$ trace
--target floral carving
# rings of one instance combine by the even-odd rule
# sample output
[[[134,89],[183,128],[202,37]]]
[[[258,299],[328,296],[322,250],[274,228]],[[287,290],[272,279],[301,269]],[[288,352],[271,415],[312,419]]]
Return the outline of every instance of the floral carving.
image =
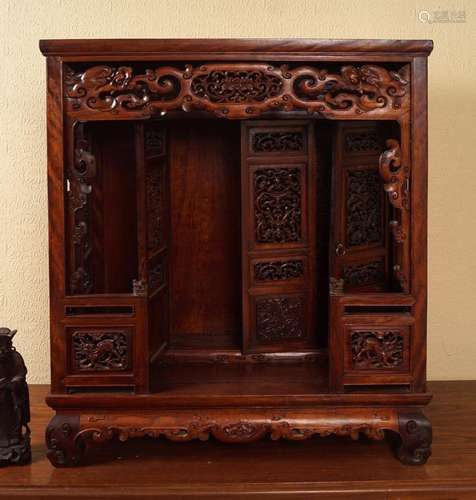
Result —
[[[352,364],[355,369],[393,369],[401,367],[404,362],[404,338],[400,330],[389,330],[353,331],[351,334],[351,342]]]
[[[302,109],[331,118],[367,114],[378,114],[395,118],[409,107],[409,66],[404,66],[398,71],[393,71],[377,65],[342,66],[336,73],[320,67],[306,66],[291,68],[285,65],[278,68],[263,63],[218,63],[195,67],[186,64],[184,69],[168,66],[163,66],[135,75],[133,67],[127,66],[113,67],[105,65],[93,66],[77,73],[70,69],[65,72],[65,97],[69,112],[106,112],[132,114],[144,116],[173,109],[201,109],[231,118],[244,118],[258,115],[263,112],[278,109],[289,110]]]
[[[380,241],[382,237],[382,206],[381,183],[378,172],[372,169],[358,170],[354,169],[348,171],[347,178],[346,221],[347,243],[348,246],[355,246],[366,245]]]
[[[165,135],[163,129],[149,128],[149,127],[145,129],[144,136],[144,145],[145,153],[146,157],[149,157],[163,154],[165,151]]]
[[[285,261],[273,261],[259,262],[254,264],[254,277],[256,281],[279,281],[297,279],[303,276],[304,272],[304,264],[302,260],[289,260]]]
[[[304,137],[302,132],[284,131],[278,132],[255,132],[252,136],[252,150],[256,153],[296,152],[300,152],[304,151]]]
[[[155,262],[149,265],[148,274],[148,290],[151,295],[160,288],[165,282],[165,266],[163,260],[164,259],[160,259]]]
[[[68,208],[71,232],[70,241],[71,246],[70,275],[69,286],[71,294],[87,294],[92,292],[94,287],[91,262],[92,244],[90,231],[89,197],[92,191],[92,186],[89,182],[96,174],[96,161],[85,134],[84,125],[79,125],[75,130],[74,137],[75,141],[74,158],[73,164],[68,167]]]
[[[285,243],[301,241],[301,172],[299,168],[260,168],[254,172],[254,195],[255,205],[254,209],[256,241],[260,243]]]
[[[72,334],[72,345],[73,365],[76,370],[83,371],[94,371],[125,370],[128,368],[129,350],[129,342],[127,333],[119,330],[106,330],[102,331],[74,331]]]
[[[298,296],[281,296],[277,297],[256,298],[256,336],[259,341],[268,341],[291,340],[303,338],[305,336],[304,323],[304,301],[302,297]]]
[[[379,260],[365,263],[349,265],[344,268],[343,276],[345,285],[356,287],[378,284],[382,284],[385,279],[384,261],[381,259]]]

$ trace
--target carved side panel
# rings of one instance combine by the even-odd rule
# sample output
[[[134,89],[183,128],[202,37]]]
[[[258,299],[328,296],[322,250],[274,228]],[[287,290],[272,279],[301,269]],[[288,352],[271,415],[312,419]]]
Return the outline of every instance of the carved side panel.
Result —
[[[92,242],[91,238],[89,197],[93,189],[91,181],[96,175],[96,160],[91,150],[91,145],[86,133],[84,124],[79,124],[74,131],[74,156],[73,163],[67,168],[67,204],[69,227],[68,235],[69,239],[69,293],[74,294],[90,294],[94,288],[94,280],[92,262]]]
[[[255,299],[256,315],[256,337],[258,341],[272,341],[295,340],[302,339],[305,335],[305,313],[304,298],[301,296],[284,296],[262,297]]]
[[[100,372],[109,371],[127,371],[130,367],[131,352],[130,333],[129,329],[73,329],[71,332],[71,343],[72,365],[73,371],[78,372],[85,372],[96,371]]]
[[[397,72],[378,65],[344,65],[333,71],[320,66],[303,66],[292,68],[285,65],[276,68],[268,64],[250,63],[213,63],[196,67],[189,65],[182,67],[161,66],[144,70],[129,66],[118,66],[99,65],[76,71],[66,67],[64,81],[66,109],[70,114],[80,113],[84,115],[100,113],[109,113],[131,117],[142,117],[173,109],[188,111],[194,109],[209,111],[223,117],[243,119],[255,116],[270,110],[303,110],[328,118],[372,116],[397,117],[408,110],[410,101],[409,65],[402,66]]]
[[[278,168],[258,168],[253,172],[255,233],[256,242],[260,244],[278,244],[300,242],[302,238],[302,214],[301,169],[292,167],[282,167]]]
[[[395,327],[389,328],[374,328],[366,330],[357,329],[350,331],[351,368],[357,370],[399,370],[408,368],[408,346],[407,341],[408,331],[404,329]]]
[[[356,246],[367,245],[380,242],[383,236],[382,225],[383,208],[382,206],[381,181],[377,170],[371,169],[349,169],[347,173],[346,214],[346,234],[347,246]]]

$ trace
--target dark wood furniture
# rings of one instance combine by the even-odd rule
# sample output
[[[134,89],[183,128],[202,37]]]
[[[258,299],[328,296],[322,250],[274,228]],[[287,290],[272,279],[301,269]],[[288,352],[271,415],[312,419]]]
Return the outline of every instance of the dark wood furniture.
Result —
[[[431,41],[219,40],[53,40],[39,42],[47,58],[52,388],[46,402],[57,412],[46,432],[49,459],[58,466],[79,464],[87,443],[144,436],[165,437],[173,441],[215,438],[228,443],[250,442],[263,438],[299,440],[331,434],[382,439],[386,433],[399,435],[397,455],[406,464],[422,464],[430,456],[431,426],[420,410],[431,398],[426,389],[427,57],[433,47]]]
[[[33,460],[31,466],[0,468],[0,500],[22,499],[33,500],[60,499],[142,500],[146,498],[242,498],[391,500],[474,500],[476,496],[476,431],[474,425],[476,410],[476,381],[449,382],[429,382],[428,386],[434,397],[426,412],[434,427],[433,456],[423,467],[406,467],[392,457],[388,442],[364,439],[354,442],[349,439],[336,437],[316,438],[301,442],[263,440],[243,446],[231,446],[214,441],[179,444],[142,438],[122,443],[113,440],[108,447],[94,446],[85,458],[86,466],[72,470],[53,468],[45,457],[44,429],[54,412],[43,402],[49,387],[30,385],[32,417],[31,423]]]

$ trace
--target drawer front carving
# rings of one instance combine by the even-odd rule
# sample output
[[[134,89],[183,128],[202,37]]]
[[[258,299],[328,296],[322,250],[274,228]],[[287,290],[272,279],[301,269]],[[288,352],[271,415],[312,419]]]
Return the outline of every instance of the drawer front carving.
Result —
[[[346,367],[348,371],[371,371],[400,372],[409,370],[409,327],[405,326],[387,326],[383,327],[369,326],[353,326],[347,328],[346,357]]]
[[[130,370],[131,358],[132,350],[130,329],[126,328],[119,328],[115,329],[111,328],[71,328],[71,349],[72,371],[81,373],[86,372],[111,372],[126,371]]]

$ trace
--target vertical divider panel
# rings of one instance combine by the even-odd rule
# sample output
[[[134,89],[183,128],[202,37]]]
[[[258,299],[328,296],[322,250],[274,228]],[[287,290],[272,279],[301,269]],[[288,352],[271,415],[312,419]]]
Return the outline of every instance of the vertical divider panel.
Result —
[[[163,350],[168,340],[168,267],[169,217],[168,208],[169,200],[168,163],[166,141],[166,132],[164,123],[156,121],[145,121],[136,124],[136,144],[138,187],[138,204],[139,278],[134,284],[134,294],[145,296],[147,300],[146,321],[144,326],[148,332],[148,351],[151,364]]]
[[[248,352],[280,352],[304,350],[315,346],[315,303],[316,287],[315,278],[316,238],[315,221],[316,173],[314,147],[314,130],[312,121],[279,121],[268,121],[242,122],[242,246],[243,286],[243,351]]]

